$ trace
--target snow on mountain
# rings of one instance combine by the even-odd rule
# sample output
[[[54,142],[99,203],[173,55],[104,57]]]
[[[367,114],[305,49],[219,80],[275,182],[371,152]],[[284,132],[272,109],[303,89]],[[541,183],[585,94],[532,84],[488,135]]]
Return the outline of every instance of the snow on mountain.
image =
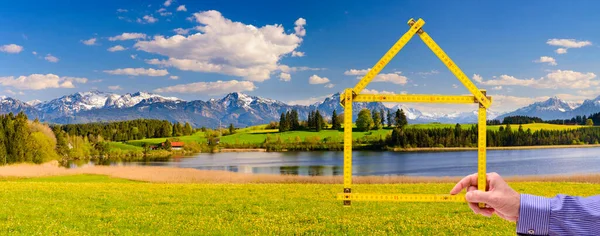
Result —
[[[25,102],[27,104],[31,106],[35,106],[43,102],[37,99],[34,100],[33,100]]]
[[[564,119],[571,118],[574,110],[573,107],[574,103],[569,103],[557,97],[552,97],[545,101],[540,102],[536,102],[532,104],[518,109],[512,112],[507,113],[500,116],[497,118],[500,120],[507,116],[513,116],[517,115],[526,116],[538,117],[544,120],[560,119]]]
[[[589,116],[587,115],[589,115],[600,112],[600,96],[599,96],[594,99],[589,100],[589,99],[585,100],[581,105],[576,108],[571,112],[571,116],[567,118],[571,118],[578,115],[584,116],[583,115]]]
[[[180,99],[173,97],[164,97],[156,94],[152,94],[144,92],[138,92],[130,94],[128,93],[123,95],[111,94],[105,102],[104,107],[115,107],[117,108],[130,107],[134,106],[138,104],[142,101],[148,99],[154,99],[159,98],[155,101],[181,101]]]

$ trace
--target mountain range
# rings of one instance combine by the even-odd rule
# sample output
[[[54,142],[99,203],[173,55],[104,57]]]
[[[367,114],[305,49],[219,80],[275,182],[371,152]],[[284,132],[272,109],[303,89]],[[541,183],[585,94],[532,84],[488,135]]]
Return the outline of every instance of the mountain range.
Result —
[[[306,119],[310,111],[319,110],[322,115],[329,119],[334,109],[340,114],[343,110],[339,103],[340,94],[336,93],[319,102],[309,105],[293,105],[271,99],[248,95],[241,93],[231,93],[219,99],[186,101],[175,97],[167,97],[156,94],[142,92],[122,94],[109,93],[98,91],[76,93],[47,101],[36,100],[25,102],[9,97],[0,97],[0,113],[5,114],[10,112],[17,113],[22,111],[32,118],[36,118],[46,122],[59,124],[80,123],[126,120],[142,118],[153,119],[164,119],[173,122],[188,122],[196,127],[215,127],[232,123],[237,127],[242,127],[278,121],[281,113],[296,109],[302,119]],[[536,116],[545,120],[570,118],[579,115],[588,115],[600,111],[600,97],[578,104],[567,102],[557,97],[554,97],[542,102],[537,102],[509,113],[499,114],[488,110],[488,119],[502,119],[507,116],[516,115]],[[364,108],[372,110],[389,110],[393,112],[397,109],[403,109],[410,123],[427,123],[431,122],[452,123],[474,123],[477,119],[477,112],[434,113],[421,111],[403,104],[388,108],[381,103],[354,103],[353,115],[355,119],[359,111]]]
[[[581,103],[568,102],[557,97],[553,97],[541,102],[536,102],[530,105],[518,109],[512,112],[506,113],[499,116],[496,119],[502,120],[504,117],[517,115],[538,117],[544,120],[565,119],[569,119],[578,116],[588,116],[592,114],[600,112],[600,95],[594,99],[588,99]]]
[[[339,93],[330,96],[319,102],[309,105],[293,105],[271,99],[248,95],[241,93],[230,93],[220,99],[185,101],[181,99],[143,92],[129,93],[122,95],[97,91],[75,93],[47,101],[36,100],[25,102],[9,97],[0,97],[0,113],[6,114],[10,112],[17,113],[22,111],[32,118],[37,118],[45,122],[61,124],[112,121],[143,118],[152,119],[164,119],[174,122],[188,122],[196,127],[215,127],[232,123],[237,127],[242,127],[278,121],[281,113],[294,109],[298,111],[300,117],[306,119],[310,111],[318,110],[329,120],[334,109],[339,113],[343,113],[343,108],[339,104]],[[353,115],[355,119],[360,109],[392,110],[403,109],[409,122],[416,123],[438,122],[451,123],[470,123],[476,121],[477,112],[455,113],[449,114],[421,112],[417,109],[401,105],[389,108],[380,103],[354,103]],[[490,113],[488,117],[495,117],[496,113]]]

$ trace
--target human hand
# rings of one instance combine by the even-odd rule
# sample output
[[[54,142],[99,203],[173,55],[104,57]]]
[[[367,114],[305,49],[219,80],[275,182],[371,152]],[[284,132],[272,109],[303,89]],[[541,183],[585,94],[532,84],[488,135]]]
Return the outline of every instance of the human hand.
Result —
[[[519,216],[520,202],[520,194],[513,190],[501,177],[501,176],[494,172],[486,175],[487,184],[486,185],[488,189],[487,192],[479,191],[477,186],[478,182],[477,178],[478,174],[477,173],[467,176],[460,180],[450,192],[450,194],[454,195],[462,191],[462,189],[467,189],[466,199],[470,207],[475,213],[490,217],[495,213],[502,218],[509,221],[516,222]],[[485,203],[487,208],[479,208],[478,203]]]

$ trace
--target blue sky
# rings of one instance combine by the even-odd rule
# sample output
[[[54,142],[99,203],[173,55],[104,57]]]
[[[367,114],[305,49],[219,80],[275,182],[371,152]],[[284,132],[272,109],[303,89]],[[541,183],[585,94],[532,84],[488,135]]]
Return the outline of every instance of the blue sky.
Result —
[[[598,24],[600,17],[595,11],[600,5],[597,1],[579,1],[575,4],[568,4],[564,1],[500,1],[496,2],[466,1],[451,3],[444,1],[309,1],[302,2],[268,1],[59,1],[23,1],[9,2],[0,11],[0,93],[26,101],[35,99],[46,100],[68,94],[96,89],[118,93],[145,91],[189,100],[217,98],[234,91],[295,103],[306,104],[353,86],[362,73],[373,65],[407,29],[406,21],[411,18],[423,18],[426,22],[424,28],[476,84],[494,97],[493,111],[506,111],[554,96],[573,101],[594,98],[600,94],[599,66],[600,56]],[[381,81],[369,84],[368,93],[418,93],[463,94],[468,93],[416,35],[382,72]],[[453,109],[446,106],[413,105],[420,108]]]

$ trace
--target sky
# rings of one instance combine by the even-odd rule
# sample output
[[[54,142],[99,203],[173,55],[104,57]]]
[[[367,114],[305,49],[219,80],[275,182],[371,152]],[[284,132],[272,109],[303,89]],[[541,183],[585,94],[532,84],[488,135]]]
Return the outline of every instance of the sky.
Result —
[[[578,1],[574,5],[562,1],[459,1],[326,1],[194,1],[182,0],[138,1],[35,1],[21,0],[4,4],[0,11],[0,94],[26,101],[37,99],[43,101],[69,94],[94,90],[123,94],[143,91],[190,100],[219,98],[230,92],[239,92],[295,104],[310,104],[354,85],[408,29],[406,22],[411,18],[422,18],[426,23],[423,28],[479,88],[486,89],[493,100],[490,110],[504,112],[555,96],[568,101],[582,101],[600,96],[600,46],[599,15],[596,11],[600,5],[598,1]],[[382,71],[363,93],[453,94],[462,95],[469,93],[416,35]],[[440,111],[472,111],[476,106],[460,106],[407,104],[412,107]]]

